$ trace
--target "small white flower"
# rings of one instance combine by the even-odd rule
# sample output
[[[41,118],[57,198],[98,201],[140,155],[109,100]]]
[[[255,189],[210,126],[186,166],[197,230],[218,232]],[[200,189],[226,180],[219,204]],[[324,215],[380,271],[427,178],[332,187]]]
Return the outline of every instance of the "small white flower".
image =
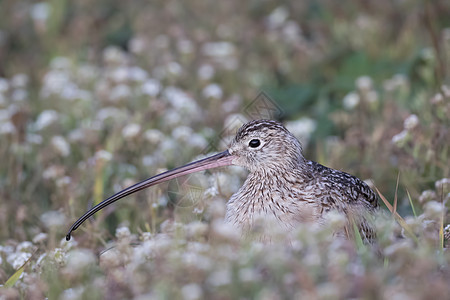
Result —
[[[368,76],[361,76],[356,79],[355,84],[358,90],[362,92],[367,92],[373,89],[373,82],[371,78]]]
[[[55,136],[51,139],[51,143],[54,148],[61,156],[66,157],[70,154],[71,150],[69,143],[66,141],[64,137],[60,136]]]
[[[331,211],[325,215],[325,218],[331,228],[336,229],[340,229],[344,227],[346,223],[346,217],[341,213],[335,210],[333,210]]]
[[[86,268],[88,268],[96,264],[96,258],[94,254],[92,251],[85,249],[77,249],[70,251],[67,255],[67,265],[66,267],[69,271],[77,273],[81,271]]]
[[[408,79],[405,75],[401,74],[395,74],[391,79],[387,80],[383,83],[383,86],[386,91],[394,91],[394,90],[406,87],[408,87],[409,83]]]
[[[210,84],[204,88],[202,92],[202,93],[205,98],[209,98],[220,99],[222,98],[223,94],[222,88],[217,84]]]
[[[116,121],[119,120],[124,120],[126,117],[125,113],[121,110],[115,107],[107,107],[100,109],[97,114],[96,118],[102,123],[107,119],[112,119]]]
[[[178,111],[179,110],[172,109],[168,109],[170,110],[167,110],[163,117],[164,119],[164,124],[169,127],[174,127],[181,123],[182,117]]]
[[[193,211],[191,212],[194,214],[202,214],[204,210],[204,207],[202,206],[200,207],[194,207]]]
[[[288,21],[283,27],[282,32],[286,42],[293,44],[293,43],[298,42],[301,38],[301,29],[297,22],[293,21]]]
[[[65,87],[70,84],[75,84],[71,80],[70,74],[67,70],[63,70],[55,69],[56,70],[51,70],[45,74],[43,81],[43,86],[40,92],[41,98],[46,98],[52,95],[57,95],[62,92]]]
[[[225,129],[226,133],[225,135],[234,135],[239,128],[248,121],[247,117],[241,114],[234,114],[230,115],[225,118],[223,128]]]
[[[225,57],[220,61],[221,65],[224,69],[229,71],[233,71],[237,69],[239,65],[238,61],[236,57]],[[256,76],[252,77],[255,78],[256,78]]]
[[[120,64],[124,64],[126,61],[126,56],[120,48],[114,46],[110,46],[103,50],[103,57],[106,63],[114,65]]]
[[[169,62],[167,65],[167,69],[168,73],[175,75],[177,75],[181,74],[182,70],[182,68],[180,64],[176,62]]]
[[[304,117],[295,121],[291,121],[286,123],[286,128],[295,136],[299,138],[302,142],[305,147],[307,145],[312,134],[315,130],[317,126],[317,122],[310,118]]]
[[[66,224],[66,218],[64,214],[58,211],[48,211],[43,214],[40,217],[41,222],[48,228],[55,227],[60,227]]]
[[[212,222],[212,227],[211,225],[212,231],[213,231],[215,236],[224,238],[230,240],[237,240],[241,237],[239,229],[229,223],[226,223],[222,221],[224,220],[217,219]]]
[[[105,150],[98,150],[95,154],[95,159],[107,162],[111,160],[113,156],[111,153]]]
[[[184,91],[178,88],[171,86],[169,86],[164,90],[163,95],[174,108],[178,110],[198,109],[197,105],[194,99]]]
[[[142,84],[141,88],[141,92],[145,95],[151,96],[152,97],[156,96],[160,93],[161,89],[161,85],[159,81],[155,79],[148,79]]]
[[[56,122],[59,118],[59,114],[56,111],[52,110],[46,110],[42,112],[41,112],[37,119],[35,123],[35,126],[36,130],[41,130]]]
[[[442,91],[446,98],[447,96],[447,98],[450,97],[450,86],[444,85],[442,85],[441,88]]]
[[[166,207],[169,201],[169,200],[166,195],[161,195],[159,198],[157,203],[159,206]]]
[[[435,105],[438,105],[443,103],[444,99],[443,95],[440,93],[438,93],[434,95],[430,100],[431,103]]]
[[[201,299],[203,295],[202,289],[201,288],[198,284],[192,283],[193,284],[188,284],[183,286],[181,289],[181,293],[183,297],[183,299],[188,300],[192,300]]]
[[[376,91],[372,90],[370,91],[368,91],[364,96],[365,101],[372,104],[378,102],[378,93]]]
[[[214,67],[209,64],[204,64],[200,66],[197,72],[199,79],[203,80],[207,80],[211,79],[214,75],[215,74],[215,70]]]
[[[233,55],[235,51],[235,47],[232,43],[223,41],[221,42],[213,42],[205,43],[202,47],[202,53],[205,55],[215,57],[224,57],[228,56]]]
[[[60,248],[55,248],[51,254],[52,256],[59,265],[65,265],[67,260],[67,252]]]
[[[189,145],[195,148],[204,148],[206,147],[208,143],[206,139],[201,135],[196,133],[193,133],[188,140]]]
[[[79,286],[75,288],[69,288],[63,291],[61,295],[61,300],[72,300],[81,299],[83,298],[83,294],[85,290],[86,289],[82,286]]]
[[[360,98],[358,94],[355,92],[349,92],[343,99],[343,105],[345,109],[351,110],[355,108],[359,103],[360,102]]]
[[[177,126],[172,132],[172,136],[178,141],[185,143],[188,141],[193,133],[193,131],[190,127],[184,126]]]
[[[26,141],[31,144],[39,145],[42,144],[43,140],[42,136],[41,136],[37,134],[28,133],[26,136]]]
[[[413,114],[409,116],[404,120],[404,128],[407,130],[411,130],[415,128],[419,125],[419,118],[414,114]]]
[[[427,61],[431,61],[434,60],[435,56],[435,52],[432,48],[428,47],[427,48],[423,48],[420,54],[423,59]]]
[[[50,15],[52,11],[52,7],[50,3],[46,2],[39,2],[35,4],[31,7],[31,9],[30,14],[33,20],[38,21],[46,21]]]
[[[44,179],[55,179],[63,175],[64,172],[62,168],[54,165],[52,165],[43,171],[42,175]]]
[[[15,270],[19,269],[31,256],[33,254],[26,252],[16,252],[9,255],[8,254],[7,260],[10,265],[12,265]]]
[[[0,112],[0,122],[6,122],[10,120],[11,112],[7,109],[1,109]]]
[[[129,99],[132,95],[132,91],[130,87],[128,85],[124,84],[119,84],[112,89],[110,93],[109,98],[112,102],[117,102],[121,100],[125,100]]]
[[[110,74],[110,78],[116,83],[123,83],[128,81],[130,76],[129,76],[130,74],[129,69],[126,67],[122,66],[117,68]]]
[[[33,250],[33,244],[29,241],[23,241],[25,242],[21,242],[18,246],[17,244],[16,250],[20,252],[32,252]]]
[[[437,196],[435,192],[431,190],[424,190],[419,197],[419,201],[420,203],[424,203],[432,200],[436,200],[437,198]]]
[[[147,79],[148,75],[147,71],[139,67],[134,66],[129,69],[129,76],[132,81],[137,82],[143,82]]]
[[[135,123],[133,123],[126,125],[122,130],[122,137],[123,135],[124,139],[129,140],[134,138],[138,136],[141,130],[141,126],[140,125]]]
[[[218,190],[216,186],[213,186],[208,188],[204,191],[204,195],[207,197],[214,197],[218,195],[219,195],[219,194]]]
[[[60,56],[53,58],[50,63],[50,67],[55,70],[67,70],[71,68],[72,66],[72,62],[69,58]]]
[[[150,129],[146,131],[145,130],[144,137],[145,139],[150,142],[150,143],[155,145],[160,143],[164,138],[164,134],[160,131],[156,129]]]
[[[89,83],[90,82],[94,81],[98,78],[99,72],[98,68],[96,66],[88,64],[82,64],[77,70],[77,78],[83,82]]]
[[[269,28],[273,28],[271,29],[277,28],[284,23],[288,19],[289,15],[289,13],[288,9],[284,6],[280,6],[276,8],[275,8],[267,18],[267,23]]]
[[[77,128],[73,130],[68,134],[68,140],[73,143],[79,143],[84,141],[86,136],[85,137],[86,133],[85,130],[82,128]]]
[[[2,253],[6,255],[10,255],[10,254],[14,253],[15,250],[13,246],[9,245],[5,245],[7,246],[0,246],[0,253]]]
[[[184,39],[178,41],[177,46],[178,49],[181,53],[186,54],[192,53],[194,49],[193,43],[190,40]]]
[[[9,122],[4,122],[0,124],[0,135],[14,134],[16,131],[16,129],[12,122],[7,121]]]
[[[146,48],[146,41],[144,38],[140,37],[133,37],[129,42],[129,48],[131,52],[136,54],[140,54],[144,52]]]
[[[154,156],[150,155],[144,155],[142,159],[142,164],[146,167],[154,166],[158,161]]]
[[[80,99],[81,93],[79,88],[76,84],[72,83],[69,83],[63,86],[60,92],[60,94],[61,98],[65,100],[71,101],[75,100]]]
[[[399,147],[402,147],[409,139],[409,135],[408,131],[404,130],[403,131],[392,137],[392,138],[391,142]]]
[[[444,193],[450,189],[450,178],[442,178],[442,179],[435,182],[435,187],[438,192],[439,192],[443,191]]]
[[[9,89],[10,84],[9,83],[7,79],[3,78],[0,77],[0,94],[6,93]]]
[[[59,188],[67,187],[71,182],[71,178],[69,176],[65,176],[61,178],[58,178],[56,181],[56,186]]]
[[[223,269],[217,270],[209,274],[207,281],[211,286],[216,287],[225,286],[231,283],[231,273],[228,267]]]
[[[239,277],[240,281],[245,282],[255,282],[260,280],[261,278],[260,274],[255,270],[251,268],[243,268],[239,270]]]
[[[121,239],[125,239],[130,237],[131,235],[131,233],[128,227],[123,226],[116,229],[116,233],[115,234],[116,238],[120,240]]]
[[[443,216],[441,215],[445,212],[445,208],[442,203],[440,203],[436,201],[430,201],[424,204],[424,215],[428,218],[434,220],[438,220]]]
[[[150,241],[152,237],[152,233],[150,232],[142,232],[140,236],[140,240],[144,242],[146,241]]]
[[[28,76],[25,74],[15,74],[11,80],[11,85],[15,88],[26,88],[27,85],[29,80]]]
[[[45,233],[39,233],[33,237],[32,242],[36,244],[39,243],[44,242],[46,239],[47,241],[48,235]]]
[[[286,127],[296,136],[308,136],[314,132],[317,126],[317,122],[310,118],[304,117],[295,121],[291,121],[286,123]]]

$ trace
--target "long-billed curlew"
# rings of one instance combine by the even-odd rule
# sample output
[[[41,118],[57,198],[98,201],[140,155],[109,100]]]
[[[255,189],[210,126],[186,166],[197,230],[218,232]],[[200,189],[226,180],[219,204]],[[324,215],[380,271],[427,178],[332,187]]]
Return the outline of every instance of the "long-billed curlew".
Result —
[[[373,211],[378,207],[377,196],[363,181],[349,174],[329,168],[304,158],[301,144],[281,123],[271,120],[255,120],[244,124],[238,131],[228,150],[157,175],[127,188],[108,198],[88,211],[72,225],[66,237],[69,241],[72,232],[91,216],[108,205],[126,196],[159,183],[187,174],[217,167],[231,165],[241,166],[249,170],[249,174],[242,187],[233,195],[227,204],[226,221],[243,229],[251,228],[257,218],[270,218],[276,220],[282,227],[293,228],[296,224],[307,222],[319,223],[324,222],[324,213],[334,209],[346,215],[349,224],[356,224],[363,238],[370,241],[373,234],[371,227],[365,220],[365,215]]]

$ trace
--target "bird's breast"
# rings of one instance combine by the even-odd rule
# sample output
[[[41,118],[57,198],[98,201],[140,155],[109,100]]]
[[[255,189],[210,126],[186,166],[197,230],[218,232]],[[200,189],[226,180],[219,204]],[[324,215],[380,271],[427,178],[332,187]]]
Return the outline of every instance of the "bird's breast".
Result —
[[[254,226],[263,222],[272,226],[276,225],[287,230],[291,229],[299,223],[315,222],[318,217],[318,209],[314,199],[306,199],[304,195],[293,190],[286,191],[281,188],[269,188],[261,189],[258,185],[254,185],[250,188],[245,185],[235,194],[230,199],[227,204],[226,221],[231,224],[245,231],[249,230]]]

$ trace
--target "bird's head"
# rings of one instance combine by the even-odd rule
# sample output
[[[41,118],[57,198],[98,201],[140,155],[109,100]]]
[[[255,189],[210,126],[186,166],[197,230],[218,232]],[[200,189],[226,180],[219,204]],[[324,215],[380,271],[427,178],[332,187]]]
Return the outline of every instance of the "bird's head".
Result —
[[[232,161],[234,165],[238,165],[246,168],[251,172],[262,170],[275,170],[281,167],[288,169],[295,168],[303,161],[302,150],[300,142],[279,122],[271,120],[256,120],[244,124],[238,131],[228,150],[233,157]]]

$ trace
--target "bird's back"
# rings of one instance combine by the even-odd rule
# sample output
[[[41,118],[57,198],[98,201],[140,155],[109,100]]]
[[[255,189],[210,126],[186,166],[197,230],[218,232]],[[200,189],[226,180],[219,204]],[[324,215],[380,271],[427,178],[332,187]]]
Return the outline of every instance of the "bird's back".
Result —
[[[350,205],[362,205],[370,211],[378,207],[378,202],[376,194],[373,191],[365,182],[354,176],[344,172],[329,168],[313,161],[308,161],[307,165],[309,166],[314,180],[313,184],[317,187],[317,192],[323,192],[324,201],[329,200],[331,205],[337,204],[345,206]],[[328,203],[324,203],[325,207]]]
[[[375,236],[374,232],[369,220],[367,219],[369,215],[378,209],[378,200],[376,195],[370,187],[365,182],[354,176],[344,172],[329,168],[313,161],[307,163],[313,175],[315,190],[317,197],[318,204],[321,208],[321,213],[325,213],[334,209],[345,214],[351,227],[353,222],[358,226],[362,238],[370,242]],[[347,231],[353,233],[353,228],[347,228]]]

